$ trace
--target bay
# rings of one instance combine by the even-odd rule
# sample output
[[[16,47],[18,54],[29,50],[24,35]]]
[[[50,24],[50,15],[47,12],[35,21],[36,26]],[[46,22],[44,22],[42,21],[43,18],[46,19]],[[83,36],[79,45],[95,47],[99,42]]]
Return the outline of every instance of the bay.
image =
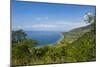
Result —
[[[35,44],[34,48],[35,47],[42,47],[48,45],[55,45],[55,43],[57,43],[62,37],[61,33],[59,32],[45,31],[26,31],[27,35],[28,38],[31,39],[36,40],[38,44]]]

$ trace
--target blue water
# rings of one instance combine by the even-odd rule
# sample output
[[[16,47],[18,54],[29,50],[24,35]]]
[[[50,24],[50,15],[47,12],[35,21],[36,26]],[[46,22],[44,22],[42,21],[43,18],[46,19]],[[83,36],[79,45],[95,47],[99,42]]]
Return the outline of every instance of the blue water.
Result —
[[[53,32],[45,31],[27,31],[26,34],[27,32],[27,37],[31,39],[35,40],[39,43],[34,46],[35,47],[40,47],[48,45],[54,45],[59,39],[60,41],[61,36],[62,37],[61,33],[57,32]]]

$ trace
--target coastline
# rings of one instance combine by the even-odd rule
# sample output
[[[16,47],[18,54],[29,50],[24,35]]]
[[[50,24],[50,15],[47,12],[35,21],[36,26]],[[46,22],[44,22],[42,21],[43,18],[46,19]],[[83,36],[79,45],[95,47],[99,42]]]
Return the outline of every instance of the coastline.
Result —
[[[64,38],[64,35],[61,33],[60,32],[61,38],[58,40],[56,40],[58,41],[54,43],[57,44],[61,42]]]

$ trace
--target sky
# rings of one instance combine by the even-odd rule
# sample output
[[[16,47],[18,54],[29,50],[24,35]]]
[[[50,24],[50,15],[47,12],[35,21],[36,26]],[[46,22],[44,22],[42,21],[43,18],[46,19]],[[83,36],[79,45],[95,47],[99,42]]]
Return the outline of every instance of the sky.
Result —
[[[15,1],[16,0],[12,1],[11,9],[12,21],[12,26],[13,30],[24,29],[22,30],[31,31],[61,31],[59,32],[64,31],[68,31],[74,28],[76,28],[88,25],[88,23],[86,23],[82,20],[84,20],[84,15],[87,13],[91,13],[95,14],[95,6],[83,5],[85,6],[81,5],[65,4],[60,4],[48,3],[32,2],[25,2]]]

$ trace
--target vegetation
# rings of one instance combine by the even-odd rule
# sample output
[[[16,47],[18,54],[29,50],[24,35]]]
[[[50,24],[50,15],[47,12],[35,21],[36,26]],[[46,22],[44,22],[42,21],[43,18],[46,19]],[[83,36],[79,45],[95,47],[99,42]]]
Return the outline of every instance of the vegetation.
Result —
[[[64,35],[64,39],[60,42],[58,43],[54,46],[46,46],[39,48],[35,48],[31,47],[32,45],[37,43],[36,41],[29,39],[28,39],[24,36],[21,34],[17,34],[20,32],[18,31],[13,31],[12,34],[12,38],[15,38],[12,41],[12,65],[19,66],[17,65],[21,66],[26,65],[43,64],[59,63],[72,62],[78,62],[91,61],[95,61],[96,59],[96,43],[95,38],[96,40],[95,27],[95,23],[96,25],[95,20],[94,22],[89,25],[89,26],[78,28],[68,32],[64,32],[63,35]],[[89,22],[91,21],[88,18]],[[24,30],[23,32],[25,34]],[[22,30],[20,31],[22,32]]]
[[[18,30],[16,31],[12,31],[12,42],[16,42],[21,41],[24,39],[26,39],[26,33],[22,30]]]

